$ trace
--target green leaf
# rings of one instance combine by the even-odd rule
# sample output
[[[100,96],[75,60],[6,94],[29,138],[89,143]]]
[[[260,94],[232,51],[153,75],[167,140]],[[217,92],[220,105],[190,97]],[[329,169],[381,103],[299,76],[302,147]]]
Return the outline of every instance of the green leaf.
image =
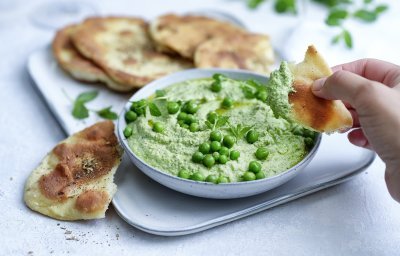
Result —
[[[374,11],[377,15],[382,13],[386,11],[388,8],[388,6],[386,5],[378,5],[377,7],[376,5],[375,11]]]
[[[101,117],[105,119],[114,120],[115,120],[119,117],[118,116],[115,112],[111,111],[112,106],[105,108],[95,112]]]
[[[341,39],[343,38],[343,34],[341,33],[333,37],[331,43],[333,44],[337,44],[340,40]]]
[[[326,24],[330,26],[337,26],[341,25],[342,21],[348,17],[348,13],[346,10],[340,9],[333,9],[335,10],[331,10],[326,20],[325,21]]]
[[[86,103],[90,101],[91,101],[97,97],[98,93],[98,91],[89,91],[87,92],[86,92],[79,94],[76,100],[76,102]]]
[[[348,48],[352,48],[353,44],[352,39],[352,37],[349,31],[347,30],[343,30],[343,36],[345,43]]]
[[[206,126],[210,129],[214,128],[213,127],[213,124],[210,122],[206,120],[205,123]]]
[[[215,128],[219,128],[223,126],[228,122],[229,118],[228,116],[220,116],[217,121],[215,126],[217,127]]]
[[[80,119],[84,119],[88,117],[89,116],[89,112],[87,108],[85,107],[84,103],[80,101],[76,101],[74,104],[73,111],[72,109],[72,114],[75,118]]]
[[[366,4],[369,4],[373,2],[373,0],[364,0],[365,5]]]
[[[293,13],[293,14],[297,13],[297,9],[296,2],[295,0],[275,0],[275,3],[274,7],[276,12],[279,13]]]
[[[239,135],[239,138],[243,138],[247,133],[248,132],[254,127],[252,126],[246,126],[244,127],[240,130],[240,131],[238,135]]]
[[[253,9],[255,9],[259,7],[259,5],[260,5],[266,0],[247,0],[247,4],[248,8]]]
[[[376,20],[377,18],[377,14],[374,12],[365,9],[361,9],[357,11],[352,15],[355,17],[363,21],[368,22],[372,22]]]
[[[150,102],[148,106],[149,106],[150,114],[153,116],[161,116],[161,112],[155,103],[151,102]]]

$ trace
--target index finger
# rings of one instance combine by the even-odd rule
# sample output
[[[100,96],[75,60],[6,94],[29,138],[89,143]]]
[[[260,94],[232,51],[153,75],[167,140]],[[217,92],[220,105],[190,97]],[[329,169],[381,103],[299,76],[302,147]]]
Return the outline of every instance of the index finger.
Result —
[[[396,85],[400,83],[400,66],[387,62],[375,59],[362,59],[348,63],[347,63],[333,67],[332,70],[335,72],[341,70],[348,71],[359,75],[364,77],[370,80],[376,81],[384,84],[390,87],[394,87]]]

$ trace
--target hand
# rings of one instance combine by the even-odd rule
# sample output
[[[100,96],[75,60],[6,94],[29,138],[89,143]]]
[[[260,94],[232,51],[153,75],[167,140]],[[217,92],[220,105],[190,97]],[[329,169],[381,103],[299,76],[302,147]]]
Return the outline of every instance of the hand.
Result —
[[[348,135],[349,141],[355,145],[376,151],[386,165],[385,180],[390,194],[396,201],[400,202],[400,66],[378,60],[370,59],[364,59],[337,66],[333,68],[334,74],[327,78],[318,80],[313,84],[312,91],[316,96],[328,99],[337,99],[343,101],[353,116],[354,124]]]

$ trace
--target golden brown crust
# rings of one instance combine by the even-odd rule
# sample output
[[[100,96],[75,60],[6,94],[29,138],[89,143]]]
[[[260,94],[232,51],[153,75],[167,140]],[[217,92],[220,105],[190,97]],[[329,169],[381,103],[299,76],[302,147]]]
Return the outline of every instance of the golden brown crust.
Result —
[[[196,67],[203,68],[214,67],[238,69],[245,69],[264,74],[269,73],[269,66],[274,63],[274,53],[268,36],[259,34],[239,34],[239,35],[224,37],[217,37],[204,42],[198,46],[195,52],[194,59]]]
[[[196,48],[202,43],[215,37],[235,36],[242,33],[246,33],[243,29],[232,24],[206,17],[190,15],[180,16],[173,14],[168,14],[158,17],[151,25],[150,32],[152,37],[158,45],[159,50],[169,52],[167,53],[174,52],[188,59],[193,59]]]
[[[118,17],[96,17],[85,20],[77,29],[73,36],[73,43],[84,56],[92,60],[104,70],[111,78],[119,83],[124,84],[133,88],[139,88],[152,81],[169,73],[192,67],[191,63],[179,58],[173,58],[167,55],[157,52],[153,43],[148,34],[148,24],[143,20],[138,18]]]
[[[68,220],[102,218],[116,190],[116,186],[113,182],[113,176],[121,160],[122,152],[117,139],[114,133],[114,124],[110,121],[104,121],[89,127],[73,135],[64,141],[58,144],[32,173],[26,182],[24,199],[28,206],[32,209],[54,218]]]
[[[309,46],[304,59],[301,63],[291,66],[291,70],[294,76],[294,81],[293,85],[295,92],[289,94],[289,101],[292,105],[292,113],[295,120],[304,126],[317,131],[330,133],[338,130],[342,130],[351,127],[353,122],[352,117],[350,113],[341,101],[335,100],[326,100],[315,96],[311,90],[312,83],[316,80],[331,75],[332,71],[318,52],[314,46]]]

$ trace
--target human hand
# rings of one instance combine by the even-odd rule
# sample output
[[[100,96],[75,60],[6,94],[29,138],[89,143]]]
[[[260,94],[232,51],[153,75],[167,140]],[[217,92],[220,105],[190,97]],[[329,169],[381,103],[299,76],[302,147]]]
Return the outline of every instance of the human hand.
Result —
[[[317,96],[327,99],[335,99],[342,100],[351,113],[353,118],[354,123],[352,128],[348,135],[349,141],[355,145],[376,151],[386,165],[385,180],[390,194],[396,201],[400,202],[400,66],[379,60],[371,59],[364,59],[337,66],[333,68],[334,74],[329,77],[315,81],[312,88],[313,93]]]

